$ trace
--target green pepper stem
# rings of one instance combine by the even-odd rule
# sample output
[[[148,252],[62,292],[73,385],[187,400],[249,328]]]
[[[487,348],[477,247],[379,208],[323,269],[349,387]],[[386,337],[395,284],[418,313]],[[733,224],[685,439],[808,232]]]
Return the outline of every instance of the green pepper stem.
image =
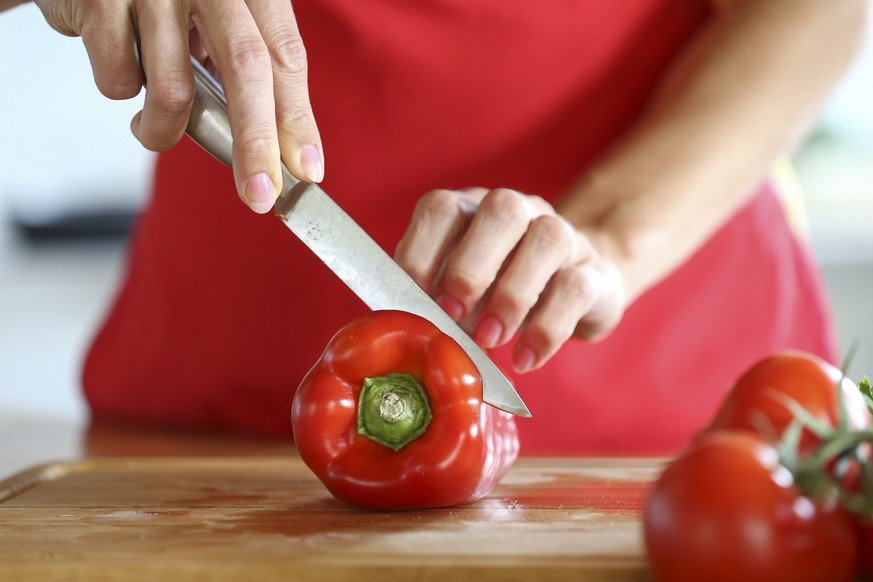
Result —
[[[393,373],[374,378],[365,378],[361,390],[358,404],[357,427],[358,433],[396,452],[424,434],[432,418],[432,411],[426,391],[410,374]]]

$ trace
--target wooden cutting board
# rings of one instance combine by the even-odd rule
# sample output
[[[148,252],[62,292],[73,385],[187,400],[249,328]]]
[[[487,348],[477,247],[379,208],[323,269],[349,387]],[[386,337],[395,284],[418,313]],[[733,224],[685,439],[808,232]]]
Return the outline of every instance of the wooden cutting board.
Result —
[[[648,486],[662,466],[657,460],[522,458],[489,497],[474,504],[451,508],[390,513],[359,510],[334,500],[298,458],[174,459],[101,459],[45,465],[0,482],[0,580],[292,580],[314,581],[419,579],[487,582],[493,580],[648,580],[642,546],[641,517]]]

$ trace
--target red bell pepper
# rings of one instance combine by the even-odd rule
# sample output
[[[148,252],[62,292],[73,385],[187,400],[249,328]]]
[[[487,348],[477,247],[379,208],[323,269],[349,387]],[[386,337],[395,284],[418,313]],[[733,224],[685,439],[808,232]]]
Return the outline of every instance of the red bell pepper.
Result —
[[[514,417],[482,402],[482,384],[476,367],[459,345],[424,318],[400,311],[375,311],[348,324],[335,335],[320,358],[301,383],[294,398],[292,413],[293,433],[301,458],[336,498],[362,507],[393,510],[449,506],[475,501],[489,493],[518,457],[519,442]]]

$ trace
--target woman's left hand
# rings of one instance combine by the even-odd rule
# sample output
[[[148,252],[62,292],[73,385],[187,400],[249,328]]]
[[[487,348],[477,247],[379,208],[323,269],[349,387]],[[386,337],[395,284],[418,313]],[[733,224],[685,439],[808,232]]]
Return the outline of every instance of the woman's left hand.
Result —
[[[524,372],[540,367],[572,336],[593,340],[611,331],[621,318],[625,305],[622,279],[615,264],[596,249],[588,238],[557,213],[553,207],[540,197],[525,195],[513,190],[476,188],[461,191],[435,190],[423,196],[417,205],[410,224],[395,253],[396,260],[420,286],[429,291],[448,314],[472,330],[475,341],[485,349],[504,345],[519,333],[512,360],[517,371]]]

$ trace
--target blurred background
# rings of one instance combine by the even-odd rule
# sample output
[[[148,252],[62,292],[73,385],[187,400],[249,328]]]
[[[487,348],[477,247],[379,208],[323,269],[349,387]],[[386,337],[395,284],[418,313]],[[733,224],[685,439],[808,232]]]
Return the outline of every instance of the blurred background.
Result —
[[[141,147],[128,130],[130,118],[141,108],[141,97],[127,102],[111,102],[99,94],[92,81],[88,61],[80,40],[63,37],[49,28],[34,5],[26,5],[0,15],[0,290],[0,411],[76,421],[87,416],[78,385],[80,363],[91,337],[115,291],[122,271],[128,230],[144,202],[155,157]],[[833,304],[843,353],[856,341],[860,348],[848,371],[854,379],[873,372],[873,204],[873,41],[867,48],[830,100],[813,133],[793,155],[798,181],[805,195],[812,246],[822,266]]]

